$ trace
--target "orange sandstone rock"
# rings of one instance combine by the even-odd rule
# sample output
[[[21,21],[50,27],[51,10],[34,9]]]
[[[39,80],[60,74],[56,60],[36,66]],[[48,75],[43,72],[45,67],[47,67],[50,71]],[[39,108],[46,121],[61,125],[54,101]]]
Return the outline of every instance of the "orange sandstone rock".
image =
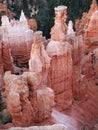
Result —
[[[44,47],[45,40],[42,35],[42,32],[38,32],[34,33],[34,44],[32,44],[31,53],[29,63],[29,71],[31,72],[26,72],[19,76],[13,75],[12,76],[10,72],[6,72],[4,77],[5,81],[5,91],[7,99],[8,108],[12,116],[12,123],[16,126],[27,126],[38,123],[42,125],[47,123],[45,122],[47,118],[51,120],[51,111],[52,115],[52,118],[55,123],[62,123],[67,126],[70,130],[89,129],[97,128],[96,123],[97,125],[98,113],[98,63],[97,59],[98,59],[97,37],[98,33],[97,30],[97,26],[98,18],[97,20],[98,11],[96,11],[97,7],[96,1],[93,0],[89,13],[84,13],[82,19],[77,22],[77,28],[76,33],[74,33],[71,22],[69,21],[68,30],[65,23],[66,19],[66,6],[60,6],[55,9],[55,24],[51,31],[51,38],[46,46]],[[54,91],[55,93],[55,99],[56,105],[54,110],[52,111],[52,108],[54,104]],[[26,22],[25,18],[22,13],[21,21]],[[6,20],[9,25],[9,22],[6,18]],[[52,124],[49,121],[48,124]],[[7,40],[4,36],[3,38]],[[2,55],[0,58],[2,59]],[[47,129],[47,127],[44,128]]]
[[[67,33],[67,26],[65,22],[66,22],[67,14],[67,10],[66,12],[67,8],[66,6],[57,6],[59,7],[55,7],[55,25],[52,27],[51,32],[51,39],[57,41],[65,41],[65,36]]]
[[[5,83],[5,91],[7,98],[7,103],[8,109],[11,114],[12,118],[12,122],[14,126],[29,126],[34,124],[34,122],[40,122],[51,116],[52,108],[54,104],[54,95],[53,91],[49,88],[46,87],[35,90],[34,87],[36,85],[37,85],[36,79],[35,75],[36,76],[33,72],[29,72],[23,73],[24,74],[19,76],[13,75],[9,72],[6,72],[4,77]]]
[[[35,33],[34,36],[34,42],[32,46],[30,59],[29,64],[29,68],[30,72],[34,72],[37,73],[38,77],[36,78],[39,78],[39,85],[46,85],[47,87],[47,76],[50,65],[50,62],[51,58],[50,58],[45,50],[43,42],[42,32],[39,31]]]
[[[82,35],[77,36],[69,35],[69,38],[68,36],[67,40],[72,46],[72,57],[73,65],[72,63],[73,67],[72,65],[73,74],[72,72],[73,78],[72,77],[73,81],[72,85],[73,87],[72,88],[73,94],[73,98],[80,100],[78,99],[83,97],[81,95],[79,92],[79,88],[80,82],[82,78],[81,71],[81,62],[84,55],[85,46]]]
[[[98,110],[97,112],[98,104],[98,85],[97,87],[98,83],[97,85],[98,80],[97,82],[98,72],[97,74],[98,70],[97,68],[98,64],[97,58],[98,56],[98,49],[96,49],[92,51],[87,55],[83,58],[82,63],[82,70],[81,72],[84,76],[85,74],[84,79],[82,82],[82,87],[84,82],[85,86],[85,92],[86,92],[84,96],[86,95],[87,99],[87,104],[91,106],[89,110],[90,113],[92,113],[91,117],[89,117],[89,114],[87,118],[91,118],[89,119],[96,120],[98,117]]]
[[[35,78],[36,78],[35,82],[36,81],[33,85],[33,90],[30,86],[30,99],[34,108],[36,116],[35,117],[35,122],[39,122],[46,118],[48,118],[50,116],[52,109],[51,109],[54,104],[52,100],[53,100],[54,96],[53,98],[53,93],[51,89],[49,88],[47,88],[47,76],[50,65],[50,62],[51,58],[50,58],[45,50],[43,42],[42,32],[39,31],[34,34],[34,42],[32,46],[30,59],[29,64],[29,68],[30,72],[34,73],[35,74],[36,74]],[[49,98],[52,98],[51,101]],[[35,104],[32,103],[35,102]],[[33,95],[31,94],[34,93]],[[47,96],[48,94],[48,97]],[[38,104],[40,105],[37,105]]]
[[[81,35],[81,33],[84,37],[85,32],[88,27],[88,25],[90,21],[90,19],[93,13],[98,10],[98,8],[96,0],[93,0],[89,11],[87,12],[89,13],[84,13],[83,11],[83,15],[81,19],[76,21],[75,26],[76,30],[76,34],[79,35]]]
[[[14,68],[13,59],[11,55],[11,51],[9,45],[7,43],[3,43],[2,54],[3,52],[2,56],[3,60],[3,63],[4,71],[12,71],[10,72],[14,73]]]
[[[9,45],[11,49],[11,53],[15,64],[19,66],[23,66],[27,65],[28,61],[29,61],[30,55],[31,46],[33,42],[33,30],[30,30],[28,24],[26,17],[24,15],[23,10],[21,13],[20,19],[19,21],[11,20],[10,22],[7,16],[2,16],[2,27],[1,25],[0,29],[2,33],[2,36],[3,42],[8,44]]]
[[[67,108],[71,105],[72,97],[72,59],[71,54],[72,48],[70,44],[66,42],[52,41],[50,41],[46,49],[48,54],[51,58],[52,59],[51,61],[48,77],[48,84],[54,91],[56,95],[55,101],[56,101],[58,107],[59,105],[61,109],[63,109]],[[70,97],[65,99],[65,97],[66,97],[68,96]],[[61,99],[62,96],[62,101]]]
[[[86,46],[86,50],[84,51],[88,51],[93,50],[93,49],[98,47],[98,36],[97,38],[98,28],[97,26],[98,22],[98,17],[97,19],[98,15],[98,11],[95,11],[92,15],[90,19],[90,21],[87,29],[84,37],[84,41]]]
[[[18,130],[16,129],[21,130],[31,130],[29,129],[36,130],[48,130],[46,129],[51,130],[68,130],[67,127],[62,124],[54,124],[54,125],[40,126],[35,126],[22,128],[20,127],[15,127],[17,128],[14,127],[7,130]]]
[[[55,33],[51,33],[51,40],[48,44],[46,48],[46,50],[48,54],[51,58],[52,59],[51,62],[48,77],[48,84],[54,91],[56,95],[55,102],[56,100],[57,107],[58,105],[60,109],[61,107],[61,110],[68,108],[72,103],[72,52],[72,46],[67,42],[65,42],[66,37],[64,31],[62,30],[60,31],[59,29],[66,29],[66,26],[63,27],[59,26],[58,25],[62,25],[62,21],[63,23],[66,19],[66,7],[64,6],[60,6],[56,8],[55,9],[55,15],[56,13],[55,21],[56,23],[57,22],[57,25],[55,24],[53,28],[54,30],[56,27],[56,31],[55,31],[57,35],[55,35],[56,36],[57,36],[57,39],[54,38],[54,36],[54,34]],[[61,27],[62,28],[57,28],[59,27]]]
[[[13,18],[13,14],[6,6],[5,4],[4,6],[1,2],[0,5],[0,11],[2,15],[7,15],[11,20]]]
[[[28,22],[28,24],[31,30],[36,31],[37,31],[37,23],[35,19],[29,19]]]
[[[4,84],[3,81],[3,73],[4,75],[3,65],[2,52],[2,41],[0,39],[0,92],[2,89]]]

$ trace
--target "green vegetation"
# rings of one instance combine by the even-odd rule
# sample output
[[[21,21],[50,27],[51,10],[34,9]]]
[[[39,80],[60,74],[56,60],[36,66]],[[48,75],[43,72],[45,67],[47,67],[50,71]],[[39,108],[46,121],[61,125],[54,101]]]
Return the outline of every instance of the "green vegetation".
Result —
[[[67,21],[72,20],[74,22],[79,18],[81,18],[82,14],[82,12],[87,12],[89,10],[91,2],[93,1],[91,0],[21,0],[21,3],[20,1],[19,3],[20,0],[14,0],[14,4],[10,5],[9,4],[8,2],[8,6],[15,14],[15,18],[19,18],[21,10],[24,10],[26,16],[28,17],[35,18],[37,20],[38,26],[38,30],[42,30],[44,34],[47,38],[50,37],[49,32],[50,34],[50,30],[53,25],[54,17],[54,7],[58,6],[59,5],[66,5],[68,8],[68,17]],[[39,10],[37,14],[31,16],[30,14],[32,9],[29,7],[34,7],[35,11],[38,9]]]

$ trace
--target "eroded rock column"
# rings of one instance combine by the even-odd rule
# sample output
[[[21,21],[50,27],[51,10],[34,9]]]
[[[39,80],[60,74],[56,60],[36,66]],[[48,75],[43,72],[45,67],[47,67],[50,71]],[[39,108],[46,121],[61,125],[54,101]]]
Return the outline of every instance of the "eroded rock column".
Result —
[[[46,119],[51,117],[52,107],[53,109],[54,103],[54,94],[53,90],[47,87],[41,88],[42,87],[38,88],[40,89],[36,88],[37,84],[39,81],[37,78],[36,74],[32,72],[26,72],[19,76],[13,75],[9,72],[6,72],[4,77],[5,85],[5,92],[7,99],[7,106],[10,113],[12,117],[12,124],[15,126],[28,126],[36,124],[34,123],[39,123],[45,120]]]
[[[3,42],[9,45],[10,47],[12,56],[14,60],[15,65],[18,66],[22,66],[20,67],[26,66],[30,58],[30,54],[31,48],[33,41],[33,30],[31,30],[29,26],[26,18],[22,10],[21,15],[19,21],[13,20],[10,21],[7,16],[2,16],[1,22],[2,20],[2,26],[0,28],[1,33],[2,31]]]
[[[91,17],[90,20],[88,27],[85,34],[84,40],[86,48],[85,49],[86,54],[87,53],[93,50],[98,47],[98,35],[97,37],[98,33],[98,25],[97,27],[98,23],[98,10],[94,12]]]
[[[12,122],[14,126],[31,126],[29,125],[34,124],[34,118],[35,116],[33,108],[29,100],[29,89],[27,83],[27,82],[23,76],[19,76],[13,75],[9,72],[6,72],[4,77],[5,83],[5,92],[7,99],[7,106],[10,113],[12,117]]]
[[[55,100],[57,105],[61,110],[64,109],[68,108],[72,103],[72,58],[71,54],[72,50],[71,51],[72,47],[67,41],[66,43],[66,36],[65,36],[67,32],[67,27],[65,22],[66,20],[66,11],[67,7],[63,6],[59,6],[55,8],[55,24],[52,29],[51,32],[51,40],[48,45],[46,49],[48,54],[51,58],[52,59],[51,61],[49,73],[48,78],[48,84],[54,91],[56,95],[56,96]]]
[[[45,50],[43,43],[43,39],[44,40],[42,36],[42,32],[39,31],[34,34],[34,42],[32,46],[30,59],[29,64],[29,68],[30,72],[34,73],[35,74],[37,75],[35,77],[36,79],[33,85],[35,87],[31,88],[30,86],[30,98],[31,102],[34,107],[35,113],[36,114],[35,119],[36,117],[35,121],[38,122],[46,118],[50,117],[52,111],[52,107],[54,104],[54,94],[52,89],[48,88],[47,84],[47,80],[48,72],[50,66],[50,62],[51,58],[50,58]],[[34,94],[33,96],[31,93],[32,91]],[[36,102],[37,104],[33,104],[33,102]],[[38,103],[40,105],[37,105]]]
[[[6,72],[4,77],[5,85],[5,92],[7,99],[7,103],[8,109],[12,117],[12,124],[15,126],[28,126],[41,122],[46,119],[51,117],[52,109],[54,105],[54,93],[52,89],[47,86],[47,78],[48,70],[50,66],[50,58],[45,50],[43,45],[43,41],[42,32],[36,32],[34,36],[34,43],[32,46],[31,55],[29,63],[30,68],[30,72],[25,72],[21,75],[13,75],[9,72]]]

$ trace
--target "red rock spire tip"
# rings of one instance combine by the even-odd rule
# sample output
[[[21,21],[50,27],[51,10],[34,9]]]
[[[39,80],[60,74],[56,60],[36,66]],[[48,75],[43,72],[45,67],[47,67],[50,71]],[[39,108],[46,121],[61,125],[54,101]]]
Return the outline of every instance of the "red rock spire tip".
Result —
[[[92,3],[92,5],[97,5],[97,1],[95,0],[93,0]]]

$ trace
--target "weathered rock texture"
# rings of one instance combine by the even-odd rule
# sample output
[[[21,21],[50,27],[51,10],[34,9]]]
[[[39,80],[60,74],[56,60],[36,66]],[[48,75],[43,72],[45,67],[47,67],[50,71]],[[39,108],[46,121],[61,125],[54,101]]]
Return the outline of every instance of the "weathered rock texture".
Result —
[[[24,128],[16,127],[15,129],[14,127],[7,130],[32,130],[30,129],[35,130],[68,130],[64,125],[60,124],[54,124],[56,125],[46,126],[36,126]]]
[[[0,2],[0,11],[2,15],[7,15],[11,20],[13,17],[13,13],[5,6],[7,5],[5,5]]]
[[[11,55],[11,51],[9,45],[5,43],[3,43],[2,46],[3,47],[2,50],[2,54],[3,64],[4,72],[7,71],[12,71],[10,72],[14,73],[14,66],[13,59]]]
[[[71,104],[75,102],[75,101],[80,103],[78,104],[77,105],[77,109],[75,105],[72,105],[72,110],[70,114],[75,117],[75,116],[72,111],[76,112],[77,111],[78,111],[82,114],[80,114],[81,119],[83,115],[83,120],[86,121],[82,123],[86,124],[87,123],[89,127],[87,127],[92,129],[92,127],[98,118],[98,114],[97,110],[98,106],[98,96],[97,77],[97,50],[94,49],[97,48],[97,16],[96,18],[97,12],[95,8],[95,12],[92,12],[92,15],[90,19],[89,17],[89,23],[84,33],[86,35],[77,35],[77,33],[73,35],[67,31],[67,35],[65,35],[65,39],[62,43],[62,39],[54,41],[51,36],[51,40],[47,46],[46,51],[47,49],[48,54],[51,58],[51,62],[49,72],[48,79],[48,83],[51,88],[55,91],[56,96],[55,101],[56,99],[57,106],[59,106],[59,110],[64,109],[69,107],[69,104]],[[92,46],[91,43],[92,39],[96,40],[96,47],[93,42]],[[88,41],[88,45],[90,48],[89,52],[87,46],[87,44]],[[70,28],[68,26],[68,30],[72,29],[71,25]],[[92,5],[95,5],[94,1]],[[87,115],[83,114],[87,112]],[[85,27],[86,25],[88,23],[85,23]],[[95,22],[95,26],[93,26],[94,24]],[[88,53],[84,53],[87,52],[88,51]],[[89,30],[89,35],[88,33]]]
[[[52,61],[51,59],[51,64],[48,77],[48,84],[54,91],[56,95],[55,102],[56,100],[58,107],[59,105],[61,109],[63,109],[67,108],[71,105],[72,101],[72,63],[71,50],[71,46],[66,42],[53,41],[49,42],[49,43],[47,47],[47,51],[49,55],[50,57],[51,55]]]
[[[40,122],[50,117],[51,115],[52,109],[53,104],[54,106],[54,95],[53,91],[49,88],[45,87],[46,88],[36,88],[36,87],[38,83],[36,73],[31,72],[27,72],[22,75],[19,76],[13,75],[9,72],[6,72],[4,77],[5,83],[5,92],[7,97],[7,101],[8,109],[12,117],[12,122],[14,126],[29,126],[34,124],[34,122]]]
[[[97,38],[98,30],[98,25],[97,27],[98,23],[98,10],[94,12],[91,17],[90,21],[88,25],[88,29],[87,27],[84,38],[84,41],[86,45],[86,50],[85,51],[87,52],[93,50],[93,49],[98,47],[98,36]]]
[[[97,57],[98,59],[98,49],[95,49],[95,50],[91,52],[82,59],[82,71],[81,73],[86,76],[84,77],[82,83],[82,87],[84,90],[85,91],[84,96],[86,95],[87,103],[89,107],[90,105],[89,114],[92,113],[92,116],[90,116],[94,119],[98,118],[98,110],[97,112],[98,104],[98,83],[97,85],[98,79],[97,80],[98,76],[98,72],[97,68],[98,64]]]
[[[46,90],[46,87],[47,87],[47,74],[48,74],[48,71],[50,66],[50,60],[51,58],[48,56],[47,52],[45,51],[44,44],[43,44],[43,40],[44,40],[42,36],[42,32],[39,31],[34,34],[34,42],[32,46],[32,49],[31,49],[31,56],[30,56],[30,61],[29,61],[29,70],[30,70],[30,72],[32,72],[36,74],[36,79],[37,81],[36,81],[36,84],[34,85],[34,90],[31,90],[30,95],[31,95],[32,104],[36,98],[37,98],[34,96],[36,94],[32,95],[32,93],[31,92],[34,91],[34,94],[36,90],[38,90],[37,93],[39,95],[37,97],[39,99],[39,103],[42,102],[43,99],[44,97],[47,96],[48,93],[48,91]],[[47,100],[44,99],[44,102],[43,102],[44,104],[43,104],[40,106],[42,110],[41,111],[39,117],[37,117],[37,115],[36,115],[36,121],[38,121],[38,120],[42,120],[43,118],[46,118],[49,117],[50,114],[51,113],[51,110],[52,110],[51,107],[49,107],[49,105],[48,105],[49,102]],[[43,111],[43,108],[45,104],[45,107],[47,110],[49,110],[45,112],[45,110]],[[37,112],[37,107],[36,107],[36,104],[34,106],[35,111]],[[42,93],[45,92],[42,97]],[[38,90],[38,89],[42,89],[42,90]],[[43,112],[45,112],[46,113],[46,115]],[[51,97],[51,94],[49,96]],[[51,104],[50,106],[54,104]],[[50,112],[48,113],[48,111],[50,111]],[[42,117],[42,114],[44,117]],[[42,92],[42,90],[44,91]],[[46,102],[47,101],[47,102]]]
[[[68,26],[67,34],[68,36],[71,35],[75,36],[75,33],[73,27],[73,22],[71,21],[69,21]]]
[[[84,11],[82,18],[80,20],[78,19],[75,24],[76,32],[77,36],[78,35],[82,34],[84,36],[86,30],[90,21],[90,19],[93,13],[97,10],[98,10],[98,8],[96,0],[93,0],[89,11],[90,12],[86,13]]]
[[[2,41],[0,39],[0,91],[3,87],[3,73],[4,75],[3,65],[2,52]]]
[[[29,100],[29,89],[27,84],[27,80],[26,82],[21,75],[20,77],[13,75],[10,74],[12,73],[6,73],[4,79],[5,79],[5,83],[6,87],[5,90],[7,98],[7,100],[8,108],[10,112],[13,119],[12,122],[15,126],[28,126],[32,123],[33,125],[34,121],[34,111]]]
[[[44,86],[47,86],[47,79],[48,71],[50,66],[50,62],[51,58],[50,58],[45,50],[43,42],[44,42],[44,38],[42,36],[42,32],[39,31],[35,33],[34,38],[34,42],[32,46],[30,59],[29,64],[29,68],[30,72],[34,72],[38,75],[39,81],[39,85],[41,84],[42,86],[40,87]]]
[[[72,87],[73,95],[73,96],[76,100],[78,98],[79,100],[79,96],[81,99],[81,96],[85,96],[83,94],[79,92],[79,88],[80,82],[82,79],[83,75],[81,73],[81,61],[83,57],[84,53],[85,46],[84,43],[82,35],[76,36],[72,34],[70,34],[67,39],[67,40],[72,46],[72,60],[73,62],[72,67],[73,73],[72,72],[73,76],[72,80],[73,79]]]
[[[8,108],[12,116],[12,122],[14,126],[26,126],[33,125],[40,122],[41,123],[48,118],[52,119],[54,121],[51,123],[62,123],[66,125],[71,130],[87,129],[92,130],[98,126],[96,126],[98,119],[98,45],[97,47],[98,37],[97,39],[98,31],[97,25],[98,21],[98,16],[97,5],[95,0],[93,0],[89,13],[85,13],[80,21],[76,23],[77,27],[76,33],[73,30],[72,22],[69,22],[67,29],[66,20],[66,8],[68,7],[63,6],[59,6],[55,8],[55,24],[51,31],[51,38],[46,46],[44,46],[45,40],[42,35],[42,32],[39,31],[34,33],[33,41],[29,63],[29,72],[26,72],[19,76],[13,75],[7,71],[4,76],[5,82],[5,91],[7,98],[7,102]],[[54,104],[54,96],[53,89],[55,94],[56,109],[52,112],[52,108]],[[21,21],[22,20],[26,22],[25,18],[22,13]],[[0,57],[2,60],[2,55]],[[51,117],[51,112],[53,113]],[[2,54],[1,50],[0,54]]]
[[[74,72],[76,73],[77,71],[77,76],[78,74],[80,78],[77,77],[78,83],[75,87],[73,82],[73,90],[75,90],[73,94],[75,100],[82,100],[82,103],[79,103],[79,108],[81,108],[83,115],[83,120],[88,124],[89,128],[93,129],[92,124],[96,123],[96,122],[98,118],[98,110],[97,112],[98,106],[98,93],[97,80],[98,76],[97,71],[97,67],[98,49],[97,51],[98,45],[98,40],[97,36],[98,32],[97,29],[98,31],[97,25],[98,21],[97,17],[98,13],[98,7],[96,1],[97,0],[93,0],[93,2],[89,11],[87,14],[84,14],[84,18],[82,20],[83,28],[81,29],[84,29],[84,33],[83,38],[84,36],[83,46],[80,46],[80,43],[79,45],[81,48],[79,53],[79,49],[78,48],[78,53],[80,70],[79,72],[78,65],[79,64],[75,65],[76,69]],[[81,51],[83,47],[84,45],[84,50],[82,53]],[[82,57],[79,56],[82,54]],[[75,74],[73,77],[75,78]],[[86,112],[84,115],[84,111]],[[74,63],[74,60],[73,61]]]
[[[36,31],[37,29],[37,23],[35,19],[29,19],[28,22],[28,24],[31,30]]]
[[[4,89],[4,83],[3,78],[5,70],[6,71],[11,71],[13,74],[14,72],[13,59],[11,55],[10,49],[8,44],[2,42],[2,37],[0,34],[0,91],[1,91],[3,87]]]
[[[2,16],[2,26],[0,28],[1,33],[2,31],[3,42],[9,45],[11,49],[11,53],[14,60],[14,63],[19,66],[22,66],[26,64],[26,62],[27,64],[30,57],[30,53],[31,47],[33,40],[33,30],[30,30],[28,24],[27,20],[24,15],[23,10],[21,13],[20,19],[19,21],[11,20],[10,22],[7,16]]]
[[[56,13],[55,22],[56,20],[54,27],[52,28],[51,35],[51,40],[47,46],[47,48],[46,49],[48,54],[51,58],[52,59],[51,62],[48,78],[48,84],[54,91],[56,95],[55,101],[58,103],[56,104],[62,108],[60,109],[64,109],[69,107],[72,103],[72,54],[71,56],[72,49],[71,45],[67,42],[65,42],[66,37],[65,36],[66,33],[61,29],[65,29],[66,31],[66,27],[65,24],[62,24],[65,22],[66,14],[66,7],[62,6],[60,6],[55,8],[55,15]],[[54,35],[56,36],[54,39],[54,37],[53,29],[54,31],[56,27],[56,33],[59,35]],[[60,33],[59,31],[60,29]],[[61,16],[63,17],[60,17]],[[55,39],[56,38],[58,39]]]
[[[67,32],[67,26],[65,22],[67,17],[66,13],[67,15],[67,10],[66,12],[67,8],[66,6],[57,6],[59,7],[55,7],[55,25],[52,27],[51,32],[51,36],[52,40],[57,41],[65,41],[65,36]]]

